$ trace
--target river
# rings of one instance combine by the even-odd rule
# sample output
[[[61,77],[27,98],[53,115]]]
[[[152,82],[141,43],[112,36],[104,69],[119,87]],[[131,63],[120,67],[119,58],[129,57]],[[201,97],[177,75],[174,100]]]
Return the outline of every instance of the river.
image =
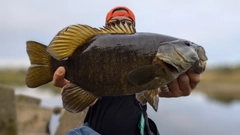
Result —
[[[160,131],[161,135],[239,135],[240,129],[240,101],[235,101],[227,104],[214,100],[210,99],[202,93],[194,91],[190,96],[177,98],[160,98],[159,107],[158,112],[156,112],[148,105],[148,113],[149,117],[153,119],[156,123]],[[61,96],[58,94],[54,94],[47,90],[35,89],[31,89],[23,87],[19,88],[15,88],[15,94],[24,94],[30,96],[36,97],[42,99],[41,106],[47,107],[51,107],[62,106],[61,101]],[[51,118],[50,128],[52,135],[54,134],[58,125],[59,115],[53,115],[52,120]]]

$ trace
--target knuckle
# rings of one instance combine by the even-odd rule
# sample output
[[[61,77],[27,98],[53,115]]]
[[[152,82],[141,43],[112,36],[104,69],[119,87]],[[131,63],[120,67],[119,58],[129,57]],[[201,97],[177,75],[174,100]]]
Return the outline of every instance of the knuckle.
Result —
[[[174,97],[178,97],[182,96],[181,92],[177,92],[176,91],[172,92],[172,95],[170,96]]]
[[[183,93],[183,96],[188,96],[192,93],[189,91],[187,91]]]

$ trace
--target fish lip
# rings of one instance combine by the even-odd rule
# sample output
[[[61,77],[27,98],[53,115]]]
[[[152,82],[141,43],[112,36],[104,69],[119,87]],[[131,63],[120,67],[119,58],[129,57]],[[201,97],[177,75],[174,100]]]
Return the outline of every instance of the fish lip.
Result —
[[[168,68],[168,70],[170,70],[172,72],[180,72],[180,70],[178,66],[171,62],[168,58],[162,57],[162,54],[158,53],[156,56],[156,59],[158,59],[154,61],[160,65],[164,64],[164,67]]]
[[[201,73],[205,71],[206,67],[206,62],[208,59],[206,55],[206,53],[203,47],[190,41],[184,40],[176,40],[174,41],[166,42],[161,45],[158,50],[158,52],[156,56],[157,57],[164,62],[166,66],[168,66],[170,70],[174,71],[172,67],[173,67],[180,73],[187,71],[190,68],[192,68],[195,72],[200,74]]]
[[[170,72],[175,73],[179,73],[180,71],[180,69],[175,65],[171,63],[165,62],[163,59],[163,62],[165,65],[170,71]]]
[[[195,50],[196,51],[199,58],[199,60],[195,62],[193,66],[192,67],[195,72],[199,74],[203,73],[205,71],[206,67],[206,63],[208,59],[208,57],[206,55],[205,49],[201,46],[197,46]]]
[[[160,53],[157,53],[154,59],[153,58],[153,63],[159,67],[164,70],[164,72],[168,73],[171,72],[175,74],[175,73],[179,73],[179,69],[175,64],[168,60],[170,59],[163,57],[161,56],[164,56]]]
[[[156,55],[156,58],[163,61],[167,67],[168,66],[172,71],[176,71],[179,73],[183,72],[190,68],[193,63],[199,60],[199,58],[195,49],[199,46],[198,45],[192,42],[185,40],[184,40],[178,39],[180,40],[176,40],[168,42],[162,43],[160,47],[159,45],[158,51]]]

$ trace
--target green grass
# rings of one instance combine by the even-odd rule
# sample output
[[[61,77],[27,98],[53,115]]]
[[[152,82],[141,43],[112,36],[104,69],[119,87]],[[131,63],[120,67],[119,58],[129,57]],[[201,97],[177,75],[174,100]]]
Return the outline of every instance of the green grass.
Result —
[[[27,70],[22,70],[24,69],[19,70],[7,69],[1,69],[0,72],[0,84],[3,84],[11,86],[26,86],[25,81]],[[60,88],[55,87],[51,82],[42,86],[39,87],[42,88],[47,88],[51,90],[56,93],[60,93]]]
[[[221,67],[219,68],[218,68],[207,70],[203,73],[201,77],[201,81],[197,87],[197,90],[201,91],[205,93],[210,97],[217,100],[220,100],[227,103],[236,100],[240,100],[240,67],[232,68],[225,67]]]
[[[0,82],[1,84],[12,85],[23,85],[25,84],[25,80],[26,72],[25,70],[15,70],[3,69],[1,70],[0,71]]]
[[[201,91],[205,93],[210,97],[215,99],[224,101],[225,102],[229,102],[235,100],[240,100],[240,67],[232,68],[225,67],[221,67],[219,68],[209,69],[204,72],[201,77],[201,81],[198,85],[196,89],[196,90]],[[26,86],[25,81],[27,70],[15,70],[3,69],[1,70],[0,71],[0,84],[3,84],[13,86]],[[55,87],[51,82],[47,84],[40,87],[49,89],[56,93],[60,93],[60,88]]]
[[[207,70],[202,74],[202,81],[200,82],[205,83],[217,83],[233,85],[238,85],[240,81],[240,67],[236,67],[238,68],[219,68]]]

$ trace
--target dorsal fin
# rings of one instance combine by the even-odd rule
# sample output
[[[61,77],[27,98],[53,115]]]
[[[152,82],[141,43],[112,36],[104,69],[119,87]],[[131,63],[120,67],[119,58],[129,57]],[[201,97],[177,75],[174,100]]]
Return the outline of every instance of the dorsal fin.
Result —
[[[99,31],[98,29],[85,25],[71,25],[61,30],[53,39],[49,45],[47,49],[50,54],[55,58],[59,60],[66,58],[72,55],[76,48],[82,45],[87,41],[94,37]]]
[[[107,34],[111,33],[112,34],[132,34],[136,33],[136,31],[134,27],[132,26],[134,25],[129,25],[126,23],[119,23],[121,24],[117,25],[106,26],[102,28],[100,28],[101,35],[102,34]]]
[[[134,27],[125,23],[121,23],[118,25],[113,25],[106,27],[100,28],[100,29],[89,27],[91,26],[85,25],[80,25],[82,24],[75,25],[71,25],[61,30],[52,40],[47,48],[47,50],[52,56],[58,60],[60,60],[68,57],[72,55],[76,49],[77,48],[85,43],[91,39],[95,36],[99,34],[133,34],[136,32]]]

